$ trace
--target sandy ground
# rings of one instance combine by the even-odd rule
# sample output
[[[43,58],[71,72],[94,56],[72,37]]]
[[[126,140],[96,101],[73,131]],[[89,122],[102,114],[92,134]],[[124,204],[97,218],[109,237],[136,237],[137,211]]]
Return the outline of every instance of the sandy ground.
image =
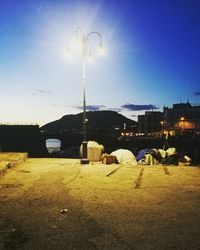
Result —
[[[91,163],[87,165],[80,165],[79,160],[61,159],[29,159],[24,163],[7,171],[7,173],[0,177],[0,249],[49,249],[121,249],[162,249],[176,249],[181,250],[200,249],[200,167],[167,167],[157,166],[149,167],[125,165],[104,165],[100,163]]]

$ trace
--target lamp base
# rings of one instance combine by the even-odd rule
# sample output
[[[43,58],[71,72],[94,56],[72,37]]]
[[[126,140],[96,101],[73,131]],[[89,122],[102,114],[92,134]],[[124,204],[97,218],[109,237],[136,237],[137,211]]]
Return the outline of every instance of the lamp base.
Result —
[[[82,158],[80,162],[82,164],[89,164],[89,160],[86,158]]]

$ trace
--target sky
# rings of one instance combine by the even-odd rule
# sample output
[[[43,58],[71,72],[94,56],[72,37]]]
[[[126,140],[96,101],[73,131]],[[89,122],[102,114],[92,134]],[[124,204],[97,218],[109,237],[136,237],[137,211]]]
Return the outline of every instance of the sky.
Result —
[[[72,39],[76,34],[77,28],[81,28],[80,34],[86,37],[91,32],[98,32],[101,36],[106,55],[100,57],[96,52],[100,41],[98,36],[94,33],[88,38],[94,60],[93,64],[86,64],[86,100],[87,110],[114,110],[127,117],[137,121],[137,117],[149,110],[162,111],[164,106],[172,107],[173,103],[190,102],[196,105],[200,103],[200,0],[100,0],[102,1],[88,0],[0,0],[0,87],[1,91],[0,104],[0,124],[37,124],[41,126],[49,122],[59,119],[64,115],[81,113],[83,109],[82,60],[81,53],[75,52],[70,61],[66,59],[67,50]]]

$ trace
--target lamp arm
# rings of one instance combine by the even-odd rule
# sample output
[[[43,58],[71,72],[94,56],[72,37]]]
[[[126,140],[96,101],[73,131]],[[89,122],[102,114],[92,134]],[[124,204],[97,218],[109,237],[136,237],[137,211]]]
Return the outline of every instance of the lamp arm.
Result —
[[[102,37],[100,33],[95,31],[96,32],[92,32],[87,35],[87,39],[89,39],[89,38],[92,34],[96,34],[100,39],[100,46],[102,46]]]

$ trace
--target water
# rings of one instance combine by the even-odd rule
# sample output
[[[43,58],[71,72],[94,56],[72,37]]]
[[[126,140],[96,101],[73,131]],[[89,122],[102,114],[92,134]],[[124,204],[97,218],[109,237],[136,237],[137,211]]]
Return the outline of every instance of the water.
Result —
[[[53,138],[51,139],[47,139],[46,142],[46,147],[49,153],[56,152],[60,151],[61,145],[61,141],[57,139],[53,139]]]

